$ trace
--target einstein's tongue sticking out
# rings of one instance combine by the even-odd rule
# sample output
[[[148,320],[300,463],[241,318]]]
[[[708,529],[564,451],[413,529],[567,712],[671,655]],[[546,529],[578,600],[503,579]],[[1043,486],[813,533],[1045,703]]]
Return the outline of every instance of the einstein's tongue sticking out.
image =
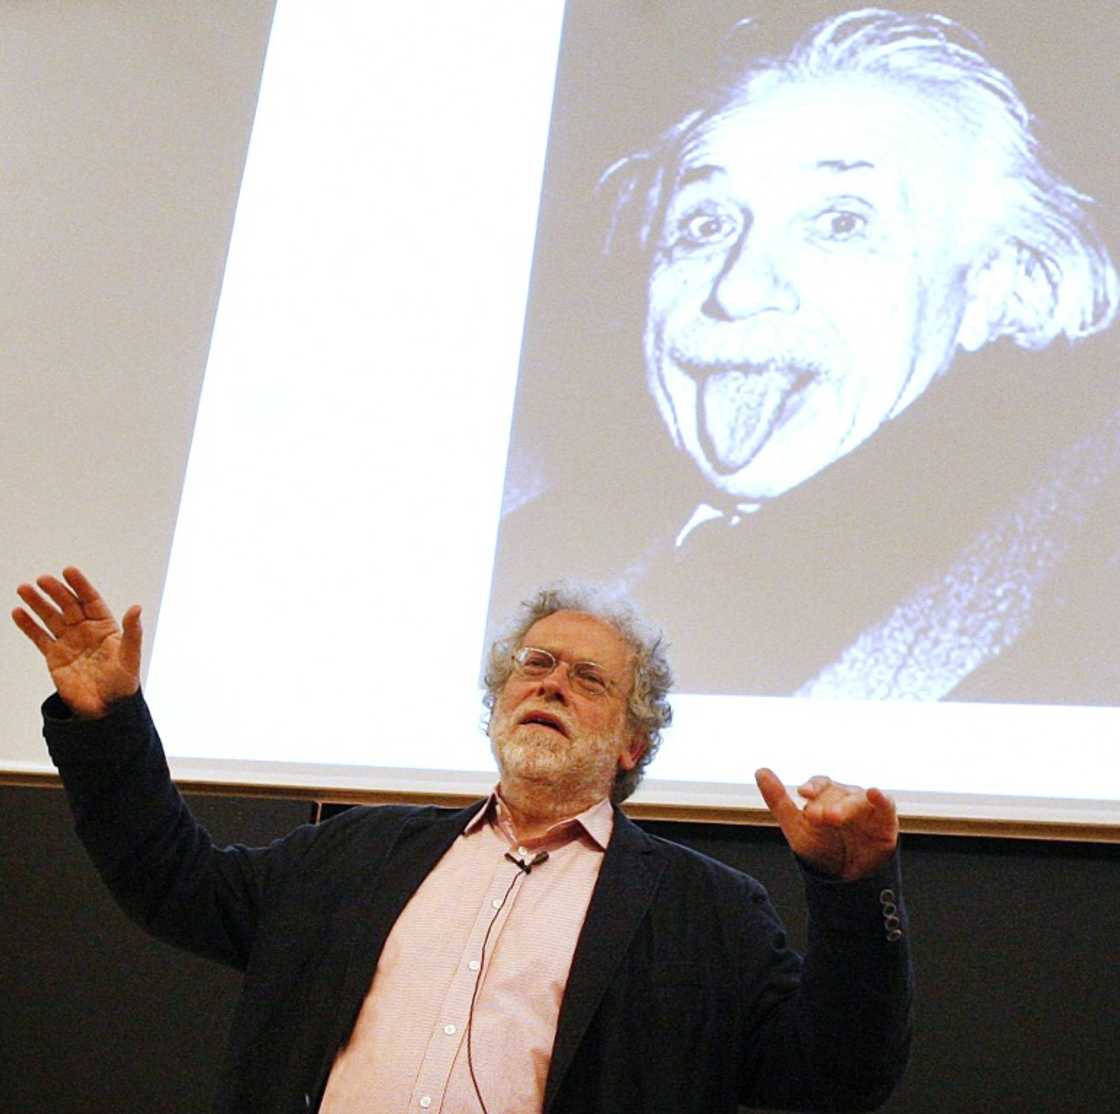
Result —
[[[709,461],[721,471],[734,472],[745,466],[764,444],[780,421],[787,402],[797,391],[797,376],[785,370],[760,369],[748,371],[734,370],[715,372],[705,378],[698,388],[698,421],[702,448]]]

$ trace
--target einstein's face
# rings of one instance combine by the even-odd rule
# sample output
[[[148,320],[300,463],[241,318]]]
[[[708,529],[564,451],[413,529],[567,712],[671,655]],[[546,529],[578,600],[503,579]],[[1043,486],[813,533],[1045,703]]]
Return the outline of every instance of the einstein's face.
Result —
[[[743,101],[711,117],[691,135],[673,172],[670,198],[654,241],[644,342],[648,386],[674,440],[715,488],[735,498],[760,500],[782,494],[852,450],[922,394],[953,360],[963,313],[970,236],[959,213],[967,203],[966,149],[962,137],[916,94],[878,78],[846,76],[803,82],[762,79]]]

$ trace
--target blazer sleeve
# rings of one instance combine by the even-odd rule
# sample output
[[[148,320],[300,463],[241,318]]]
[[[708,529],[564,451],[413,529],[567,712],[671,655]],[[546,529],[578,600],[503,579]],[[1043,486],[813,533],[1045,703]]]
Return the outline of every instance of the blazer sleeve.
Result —
[[[755,938],[744,944],[742,978],[753,987],[769,982],[768,991],[755,999],[761,1008],[750,1012],[750,1030],[744,1045],[749,1050],[740,1079],[740,1101],[745,1105],[771,1108],[850,1111],[878,1109],[900,1080],[909,1058],[912,1017],[912,980],[908,924],[897,852],[877,875],[853,883],[829,879],[801,863],[809,912],[808,945],[797,975],[785,970],[778,986],[760,975],[759,965],[766,952]],[[771,951],[784,952],[784,933],[779,929],[770,939]]]
[[[160,740],[141,693],[115,704],[105,718],[81,721],[56,694],[43,704],[44,734],[52,759],[60,772],[79,836],[104,881],[125,912],[148,931],[166,941],[243,970],[246,966],[268,888],[298,865],[318,832],[308,825],[266,848],[218,847],[193,816],[171,779]]]

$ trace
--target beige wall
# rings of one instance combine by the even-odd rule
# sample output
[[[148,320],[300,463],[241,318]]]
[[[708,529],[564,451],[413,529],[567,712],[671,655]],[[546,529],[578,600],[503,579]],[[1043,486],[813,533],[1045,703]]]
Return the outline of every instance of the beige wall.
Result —
[[[89,569],[116,608],[139,600],[154,623],[273,11],[272,0],[108,0],[80,3],[57,1],[0,5],[0,224],[3,295],[0,301],[0,582],[11,607],[17,582],[72,561]],[[7,621],[0,637],[0,765],[47,760],[39,735],[37,704],[51,688],[36,654]]]

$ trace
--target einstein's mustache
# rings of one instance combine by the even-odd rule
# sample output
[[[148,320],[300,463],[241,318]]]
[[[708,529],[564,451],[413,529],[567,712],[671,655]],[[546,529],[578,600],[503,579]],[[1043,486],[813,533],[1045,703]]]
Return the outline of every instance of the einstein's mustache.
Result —
[[[736,370],[747,374],[754,372],[789,371],[800,376],[806,374],[821,378],[831,378],[836,372],[836,350],[820,336],[791,329],[787,326],[753,326],[750,330],[736,331],[724,326],[692,326],[671,339],[664,350],[670,361],[697,379],[713,373]]]

